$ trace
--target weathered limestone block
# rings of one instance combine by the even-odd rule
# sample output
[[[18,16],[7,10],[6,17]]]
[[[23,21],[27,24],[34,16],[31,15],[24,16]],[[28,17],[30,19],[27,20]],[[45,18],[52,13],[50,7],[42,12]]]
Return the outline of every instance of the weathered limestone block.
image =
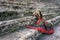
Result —
[[[17,23],[24,21],[28,21],[30,18],[30,20],[34,18],[35,17],[29,16],[21,18],[18,19],[15,19],[7,21],[4,21],[0,22],[0,26],[12,24]]]
[[[31,24],[28,20],[27,22],[23,22],[19,21],[20,20],[22,19],[19,19],[19,20],[11,20],[9,21],[1,22],[0,27],[1,32],[0,30],[1,33],[6,33],[7,31],[7,33],[12,32],[21,28],[19,27],[22,26]],[[24,20],[25,21],[23,17],[23,20],[22,21]],[[22,23],[19,23],[20,22]],[[1,34],[1,35],[2,35],[3,34]]]
[[[27,30],[25,30],[25,32],[22,33],[21,35],[22,35],[21,38],[17,39],[17,40],[35,40],[38,37],[38,35],[41,35],[42,34],[35,30],[32,30],[32,29],[27,29]],[[29,30],[27,31],[27,30]],[[26,35],[25,35],[26,34]]]
[[[60,22],[60,16],[57,16],[53,18],[46,21],[52,23],[54,25]]]
[[[5,40],[9,39],[10,40],[10,39],[13,40],[34,40],[39,36],[37,35],[41,35],[41,33],[39,33],[39,32],[35,30],[29,29],[26,28],[26,29],[21,30],[17,32],[11,33],[10,35],[6,35],[2,38],[1,36],[0,39],[3,40],[4,40],[5,37]],[[8,36],[8,37],[7,38],[7,36]]]

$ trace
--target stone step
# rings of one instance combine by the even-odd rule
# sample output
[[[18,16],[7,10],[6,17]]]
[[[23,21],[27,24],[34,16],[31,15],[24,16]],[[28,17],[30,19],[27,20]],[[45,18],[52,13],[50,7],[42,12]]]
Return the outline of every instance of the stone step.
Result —
[[[20,22],[25,21],[28,19],[32,19],[34,17],[31,16],[27,16],[29,17],[18,18],[20,19],[15,19],[7,21],[1,21],[0,24],[1,26],[6,25],[12,24]],[[11,22],[12,22],[12,23],[11,24]]]
[[[22,13],[19,13],[15,11],[3,11],[5,12],[0,12],[0,21],[4,21],[7,20],[5,21],[16,19],[23,17],[24,17],[24,13],[20,12]]]
[[[60,21],[60,16],[55,16],[57,17],[50,19],[46,21],[49,22],[53,24],[59,23]]]
[[[19,11],[19,10],[12,11],[7,11],[7,10],[0,13],[6,12],[5,13],[7,12],[8,13],[15,12],[19,14],[16,16],[16,18],[14,18],[13,14],[11,18],[10,18],[8,15],[9,19],[7,17],[7,19],[5,17],[1,17],[0,19],[3,20],[4,18],[7,20],[11,19],[10,20],[14,19],[19,18],[26,16],[31,16],[32,14],[33,13],[28,13],[22,12],[22,10],[20,10],[21,12],[16,12]],[[42,15],[45,15],[43,16],[54,15],[56,13],[48,13],[50,14],[46,13]],[[8,9],[11,10],[13,9]],[[4,15],[5,15],[6,14],[4,14]],[[2,15],[1,14],[1,16],[2,16]]]
[[[18,21],[22,22],[23,21],[27,21],[29,18],[30,20],[34,18],[31,18],[34,16],[28,16],[26,17],[20,18],[11,20],[5,21],[1,21],[0,24],[3,25],[4,24],[5,25],[9,25],[10,22],[10,25],[12,21],[12,24],[16,22],[14,21],[18,22]],[[49,16],[50,15],[54,15],[54,13],[50,13],[52,14],[43,14],[45,17],[45,15]]]
[[[56,16],[56,17],[48,20],[49,23],[51,20],[55,20],[60,18],[60,16]]]
[[[27,3],[23,2],[25,3],[20,2],[16,2],[6,1],[5,2],[1,2],[3,5],[3,3],[6,4],[18,4],[23,5],[27,5]]]

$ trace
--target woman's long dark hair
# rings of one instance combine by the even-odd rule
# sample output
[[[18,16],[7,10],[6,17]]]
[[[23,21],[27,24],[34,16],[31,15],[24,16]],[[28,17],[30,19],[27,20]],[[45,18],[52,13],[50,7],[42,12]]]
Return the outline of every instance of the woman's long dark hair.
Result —
[[[39,11],[40,19],[44,16],[43,15],[42,16],[41,11]]]

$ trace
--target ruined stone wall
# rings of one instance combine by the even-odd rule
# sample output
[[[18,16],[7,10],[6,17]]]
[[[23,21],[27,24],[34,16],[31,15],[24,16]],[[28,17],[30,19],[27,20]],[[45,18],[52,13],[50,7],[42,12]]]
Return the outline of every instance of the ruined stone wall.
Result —
[[[19,2],[2,1],[0,2],[0,8],[1,9],[0,12],[2,16],[2,12],[4,15],[6,14],[5,12],[7,11],[8,16],[7,16],[8,18],[4,18],[5,20],[2,20],[0,21],[0,35],[4,35],[5,34],[6,35],[7,33],[12,33],[13,32],[13,34],[10,34],[11,35],[11,40],[14,40],[13,38],[16,38],[17,40],[28,40],[31,39],[31,40],[35,40],[35,38],[37,38],[39,34],[40,35],[40,33],[37,31],[36,30],[28,29],[26,28],[26,25],[30,25],[30,24],[33,24],[33,19],[35,18],[32,16],[32,14],[34,12],[34,10],[36,10],[37,8],[40,9],[43,15],[43,14],[46,21],[51,22],[52,21],[53,24],[57,24],[60,21],[60,13],[59,12],[60,12],[59,6],[56,5],[55,3],[48,3],[48,2],[43,3],[43,2],[37,3],[37,2],[34,2],[34,0],[33,0],[33,2],[27,3],[27,2],[21,2],[21,3]],[[9,13],[11,14],[12,13],[13,15],[12,15],[13,17],[10,18]],[[17,15],[16,16],[14,12],[17,12]],[[8,35],[5,37],[8,38],[9,40],[10,38],[7,37],[7,36],[10,36]],[[1,19],[4,16],[0,17]],[[12,37],[12,35],[16,37]],[[18,32],[15,32],[15,31],[18,31]],[[20,35],[20,36],[17,36],[17,35]],[[13,11],[13,13],[11,11]],[[31,20],[30,22],[29,20]],[[2,39],[4,39],[3,37]],[[59,10],[57,11],[57,10]],[[15,17],[15,18],[14,18]],[[9,19],[8,18],[9,18]],[[52,20],[53,20],[53,21]]]

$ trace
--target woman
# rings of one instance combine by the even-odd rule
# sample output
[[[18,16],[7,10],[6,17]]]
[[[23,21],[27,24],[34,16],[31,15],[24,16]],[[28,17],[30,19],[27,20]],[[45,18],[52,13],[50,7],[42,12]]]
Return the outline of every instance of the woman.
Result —
[[[52,34],[54,31],[51,26],[50,27],[48,27],[50,24],[48,22],[45,22],[45,20],[44,20],[43,15],[42,15],[40,10],[37,10],[32,14],[37,18],[34,19],[34,24],[35,24],[35,26],[33,25],[32,26],[27,26],[29,28],[37,30],[42,33]],[[36,26],[37,24],[38,26]],[[47,24],[47,25],[46,25]],[[35,26],[36,26],[36,27]],[[51,28],[50,28],[51,27]]]
[[[36,24],[40,25],[45,22],[44,17],[43,19],[43,15],[42,15],[40,10],[36,10],[33,14],[36,18],[34,19],[36,20],[34,20]]]
[[[45,19],[43,17],[43,15],[42,15],[40,10],[36,10],[33,14],[36,18],[35,17],[35,21],[36,19],[35,24],[37,24],[41,27],[37,30],[39,30],[43,33],[47,33],[50,34],[54,33],[54,31],[53,27],[51,23],[45,22]]]

